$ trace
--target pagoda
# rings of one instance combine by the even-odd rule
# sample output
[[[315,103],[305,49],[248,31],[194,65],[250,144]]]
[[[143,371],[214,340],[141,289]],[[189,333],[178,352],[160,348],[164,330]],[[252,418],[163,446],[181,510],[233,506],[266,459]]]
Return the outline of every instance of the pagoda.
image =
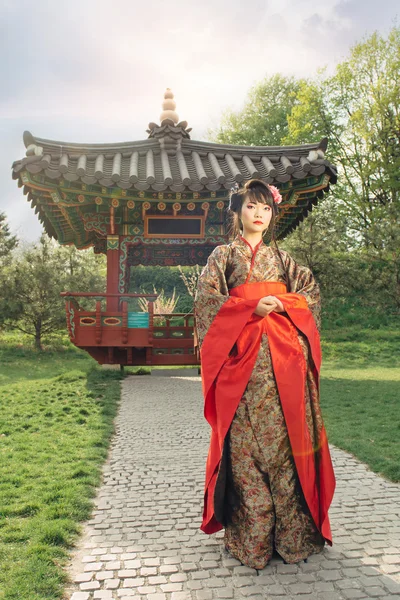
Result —
[[[129,365],[200,364],[193,337],[193,315],[154,315],[154,294],[129,294],[131,276],[136,265],[204,265],[215,246],[229,242],[227,210],[230,188],[255,177],[279,187],[283,198],[276,226],[276,239],[282,239],[295,229],[337,178],[336,168],[325,158],[327,138],[317,143],[294,146],[242,146],[191,140],[187,121],[179,121],[172,90],[166,89],[159,123],[149,122],[146,140],[108,144],[84,144],[63,142],[36,137],[26,130],[23,136],[27,156],[13,163],[12,175],[18,182],[48,235],[64,245],[74,245],[79,249],[93,247],[95,253],[104,253],[107,257],[107,285],[105,294],[65,292],[67,324],[71,342],[89,352],[100,364]],[[148,299],[148,313],[136,314],[128,310],[129,299],[138,296]],[[79,304],[81,296],[94,300],[93,311],[84,310]]]

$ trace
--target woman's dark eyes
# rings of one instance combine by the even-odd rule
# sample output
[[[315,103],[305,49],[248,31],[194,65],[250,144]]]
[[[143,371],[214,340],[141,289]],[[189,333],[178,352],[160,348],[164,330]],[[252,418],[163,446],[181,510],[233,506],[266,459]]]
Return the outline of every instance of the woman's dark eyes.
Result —
[[[255,207],[255,205],[250,204],[246,207],[251,208]],[[268,205],[263,209],[267,209],[270,210],[270,208]]]

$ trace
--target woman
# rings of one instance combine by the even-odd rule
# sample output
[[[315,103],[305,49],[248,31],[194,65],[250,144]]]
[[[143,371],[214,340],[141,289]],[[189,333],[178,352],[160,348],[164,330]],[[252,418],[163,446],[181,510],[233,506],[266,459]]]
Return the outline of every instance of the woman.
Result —
[[[224,547],[244,565],[258,569],[265,568],[276,550],[286,563],[295,563],[323,550],[326,541],[332,547],[332,540],[328,512],[335,488],[335,478],[319,402],[320,338],[320,290],[310,270],[296,263],[288,253],[278,249],[274,236],[275,222],[281,197],[277,188],[254,178],[231,194],[229,208],[233,216],[235,238],[232,243],[214,248],[200,276],[194,306],[197,339],[200,348],[203,392],[205,401],[204,414],[212,429],[206,471],[202,532],[210,534],[224,528]],[[264,243],[261,236],[270,229],[275,248]]]

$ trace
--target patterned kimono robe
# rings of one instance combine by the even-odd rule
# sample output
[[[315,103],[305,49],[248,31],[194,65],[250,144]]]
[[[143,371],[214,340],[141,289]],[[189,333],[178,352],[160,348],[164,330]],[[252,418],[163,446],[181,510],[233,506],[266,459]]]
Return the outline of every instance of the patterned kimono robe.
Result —
[[[269,562],[275,548],[286,562],[293,563],[323,549],[325,542],[332,546],[332,540],[328,512],[335,488],[335,478],[319,402],[320,338],[320,297],[319,288],[310,270],[297,264],[287,252],[280,250],[290,276],[291,292],[287,294],[286,275],[276,250],[262,241],[254,248],[240,235],[231,244],[219,246],[212,252],[200,276],[194,307],[197,340],[200,348],[205,417],[211,426],[210,446],[207,460],[202,531],[211,534],[225,527],[224,539],[226,548],[245,565],[261,569]],[[271,312],[264,318],[253,313],[260,298],[267,295],[275,295],[283,302],[285,313]]]

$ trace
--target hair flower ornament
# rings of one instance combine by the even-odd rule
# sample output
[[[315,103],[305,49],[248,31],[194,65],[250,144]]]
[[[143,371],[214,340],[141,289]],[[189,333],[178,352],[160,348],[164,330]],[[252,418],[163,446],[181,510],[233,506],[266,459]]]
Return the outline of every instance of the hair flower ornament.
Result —
[[[278,188],[272,185],[270,185],[268,186],[271,191],[273,198],[274,202],[277,204],[278,204],[282,202],[282,197],[280,193]]]
[[[275,204],[280,204],[282,201],[282,196],[279,190],[276,186],[267,184],[260,180],[252,180],[244,185],[244,194],[247,189],[247,191],[252,190],[256,187],[261,188],[268,188],[272,194],[273,200]],[[236,197],[236,195],[239,192],[240,186],[236,181],[230,190],[230,195],[231,203],[229,207],[232,210],[232,201],[235,202],[241,199]]]

